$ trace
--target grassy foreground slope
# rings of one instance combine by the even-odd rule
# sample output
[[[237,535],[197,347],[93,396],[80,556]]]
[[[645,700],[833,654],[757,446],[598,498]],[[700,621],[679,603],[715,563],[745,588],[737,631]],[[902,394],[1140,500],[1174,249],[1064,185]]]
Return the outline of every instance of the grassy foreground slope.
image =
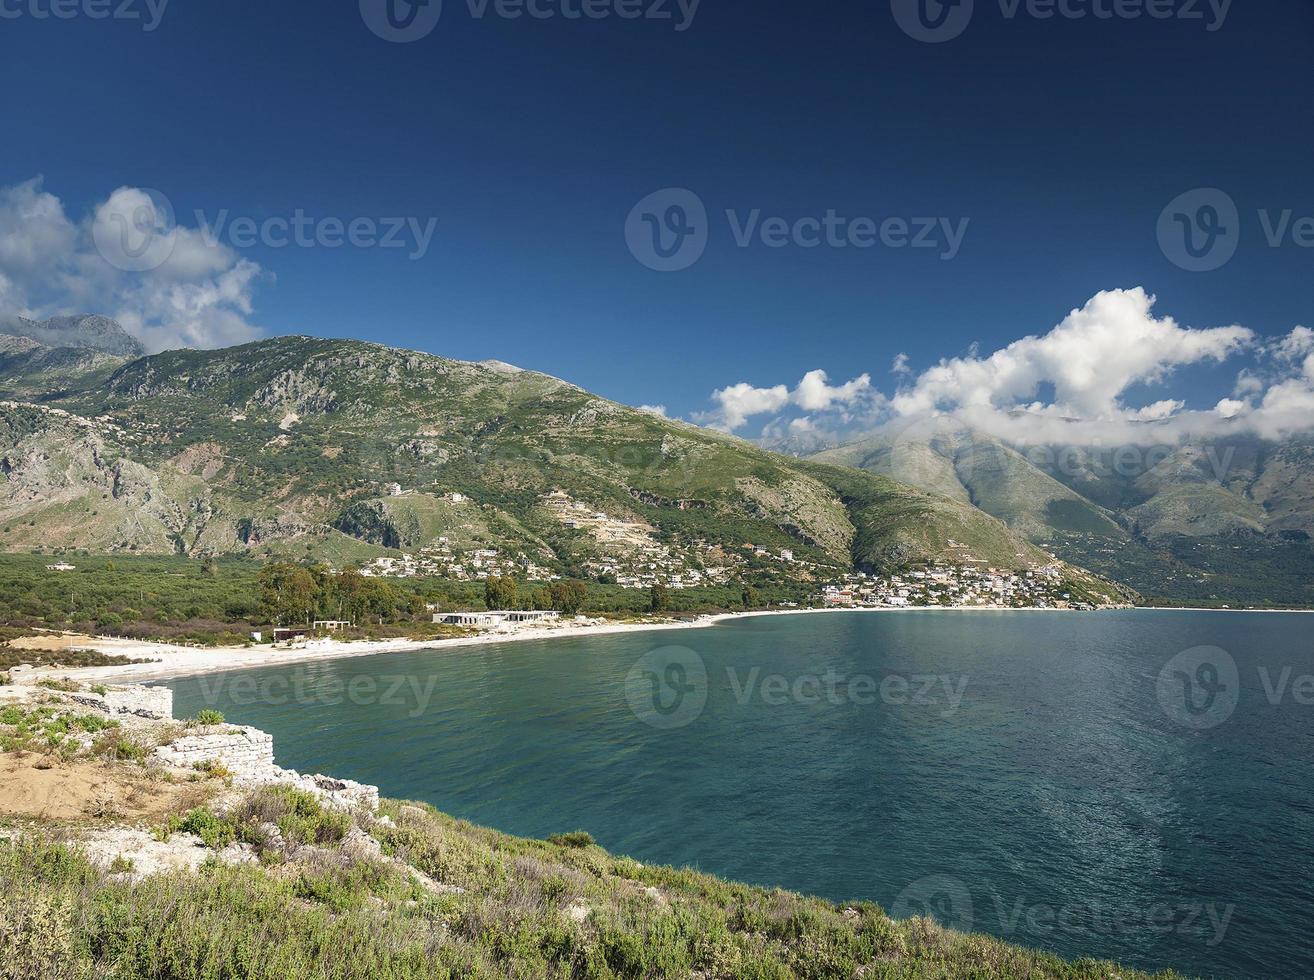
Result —
[[[389,820],[366,824],[380,851],[360,846],[359,829],[286,795],[263,790],[226,815],[196,810],[184,822],[217,848],[234,838],[251,839],[255,819],[276,819],[289,836],[308,841],[286,857],[267,847],[258,865],[230,866],[210,860],[198,872],[139,877],[125,867],[98,870],[71,845],[30,834],[0,846],[0,975],[9,980],[108,977],[150,980],[251,978],[361,980],[462,977],[565,978],[719,978],[750,980],[885,978],[1050,978],[1135,980],[1147,975],[1089,959],[1072,963],[982,936],[953,933],[924,917],[895,922],[873,903],[841,904],[732,883],[698,872],[646,865],[605,853],[582,834],[566,834],[547,842],[515,838],[454,820],[426,806],[385,801],[381,809]]]

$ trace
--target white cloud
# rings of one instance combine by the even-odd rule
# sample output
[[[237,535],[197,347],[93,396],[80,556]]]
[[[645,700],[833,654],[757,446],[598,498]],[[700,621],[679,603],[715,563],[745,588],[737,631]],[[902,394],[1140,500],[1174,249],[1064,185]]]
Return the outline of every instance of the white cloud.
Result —
[[[793,402],[805,411],[826,411],[836,404],[851,405],[863,395],[871,391],[870,375],[864,374],[839,386],[828,385],[828,374],[823,370],[818,369],[807,372],[794,391],[792,398]]]
[[[1238,420],[1249,430],[1265,438],[1277,440],[1314,429],[1314,331],[1297,325],[1289,334],[1268,343],[1261,351],[1262,358],[1256,366],[1241,371],[1236,382],[1234,397],[1221,400],[1215,408],[1216,413],[1226,418]]]
[[[0,271],[12,290],[24,279],[48,272],[73,250],[78,231],[65,215],[61,202],[54,196],[42,190],[40,177],[8,188],[0,188]]]
[[[1273,352],[1278,359],[1285,361],[1293,361],[1302,359],[1314,352],[1314,331],[1304,326],[1296,326],[1289,334],[1273,345]]]
[[[743,427],[751,416],[793,408],[824,415],[773,419],[763,429],[763,437],[788,446],[792,437],[804,435],[842,441],[885,424],[902,428],[930,419],[977,428],[1015,444],[1106,445],[1151,445],[1226,432],[1249,431],[1271,440],[1314,429],[1314,331],[1300,325],[1280,339],[1260,344],[1251,330],[1238,325],[1192,329],[1154,312],[1155,297],[1137,288],[1101,292],[1045,334],[1027,336],[982,357],[974,345],[966,355],[945,359],[913,378],[906,355],[896,356],[891,373],[909,378],[888,401],[865,374],[842,386],[831,386],[823,371],[810,371],[791,393],[784,384],[762,389],[743,383],[713,393],[718,408],[697,420],[731,430]],[[1247,354],[1252,362],[1238,374],[1234,391],[1207,409],[1188,410],[1185,398],[1168,396],[1140,405],[1129,403],[1129,391],[1168,383],[1179,368]]]
[[[1159,401],[1130,412],[1130,417],[1138,420],[1155,421],[1169,418],[1184,408],[1185,402],[1181,400],[1169,399]]]
[[[1170,318],[1152,317],[1153,298],[1138,289],[1100,294],[1048,334],[1018,341],[984,359],[944,360],[891,401],[901,416],[925,415],[948,407],[960,421],[1017,444],[1170,444],[1183,439],[1244,430],[1275,441],[1314,428],[1314,332],[1300,325],[1280,339],[1260,346],[1250,330],[1237,326],[1202,329],[1181,328]],[[1256,362],[1239,372],[1232,397],[1220,399],[1211,410],[1187,411],[1182,399],[1165,399],[1136,409],[1123,404],[1121,398],[1131,385],[1164,382],[1176,367],[1208,360],[1219,361],[1249,349]],[[1052,403],[1020,403],[1018,396],[1031,397],[1046,381],[1055,387]],[[949,398],[951,378],[964,383],[956,398]]]
[[[1155,318],[1152,314],[1154,298],[1140,288],[1101,292],[1043,336],[1027,336],[984,358],[971,356],[942,360],[891,399],[896,412],[904,416],[944,410],[981,409],[1042,411],[1066,417],[1101,420],[1129,417],[1119,398],[1134,384],[1162,382],[1176,367],[1208,360],[1221,361],[1253,341],[1253,332],[1240,326],[1193,329],[1181,327],[1169,317]],[[1037,406],[1034,401],[1043,384],[1052,384],[1055,398],[1050,405]]]
[[[43,189],[40,177],[9,187],[0,187],[0,311],[39,318],[68,313],[101,313],[115,318],[151,351],[177,347],[215,347],[252,340],[263,332],[250,322],[254,287],[264,274],[260,267],[197,229],[177,225],[163,199],[139,188],[119,187],[78,223],[69,219],[59,198]]]
[[[1263,379],[1251,369],[1247,368],[1239,372],[1234,387],[1233,394],[1239,397],[1245,397],[1261,393],[1265,387]]]
[[[869,375],[864,374],[839,385],[830,385],[827,371],[815,369],[806,373],[792,390],[783,384],[760,388],[744,381],[714,391],[711,397],[716,406],[714,410],[693,415],[695,422],[726,431],[733,431],[745,425],[751,417],[780,411],[792,405],[806,412],[839,412],[845,422],[852,421],[855,414],[870,417],[870,406],[883,402],[884,397],[872,387]],[[781,419],[782,427],[791,424]],[[800,432],[795,426],[792,431]]]
[[[906,353],[901,352],[894,357],[889,373],[896,375],[906,375],[911,374],[910,359]]]
[[[712,399],[718,406],[717,410],[702,417],[713,427],[732,431],[743,426],[751,416],[780,410],[788,404],[790,396],[788,388],[782,384],[767,388],[758,388],[746,382],[741,382],[713,392]]]
[[[665,405],[651,405],[645,404],[637,406],[637,410],[643,412],[665,418],[669,415]]]

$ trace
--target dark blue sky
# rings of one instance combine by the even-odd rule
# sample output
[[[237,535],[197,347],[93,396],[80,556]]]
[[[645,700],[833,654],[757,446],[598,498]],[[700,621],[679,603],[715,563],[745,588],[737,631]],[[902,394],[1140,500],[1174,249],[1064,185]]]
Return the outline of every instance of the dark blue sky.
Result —
[[[834,382],[868,370],[882,387],[893,355],[907,351],[915,369],[979,343],[984,351],[1050,327],[1101,289],[1141,285],[1158,296],[1158,311],[1194,327],[1239,323],[1272,335],[1309,320],[1314,249],[1264,243],[1257,208],[1314,216],[1314,5],[1308,0],[1237,2],[1216,31],[1207,0],[1198,20],[1005,17],[998,0],[980,0],[963,36],[941,44],[918,43],[898,28],[888,0],[860,3],[703,0],[687,31],[655,20],[474,19],[463,0],[447,0],[435,31],[412,44],[385,43],[366,27],[356,2],[172,0],[152,33],[134,21],[34,18],[50,0],[0,0],[0,60],[5,141],[0,186],[39,176],[77,220],[121,185],[160,189],[187,225],[195,209],[238,216],[435,217],[435,241],[419,262],[394,249],[241,248],[270,275],[255,286],[251,321],[270,331],[358,337],[465,358],[494,357],[553,373],[622,401],[666,404],[677,415],[704,408],[710,390],[737,381],[793,384],[806,369],[825,368]],[[724,210],[775,215],[970,219],[960,252],[949,262],[930,249],[736,246]],[[667,186],[694,190],[712,215],[706,253],[691,269],[661,274],[642,266],[625,246],[624,221],[640,198]],[[1237,256],[1213,272],[1184,272],[1165,257],[1154,234],[1161,209],[1178,194],[1200,186],[1226,189],[1241,210]]]

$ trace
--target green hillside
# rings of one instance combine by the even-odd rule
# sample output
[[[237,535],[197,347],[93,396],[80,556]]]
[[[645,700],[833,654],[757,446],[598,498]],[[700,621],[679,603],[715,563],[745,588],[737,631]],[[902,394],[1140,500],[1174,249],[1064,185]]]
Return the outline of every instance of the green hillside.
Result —
[[[1022,569],[1051,560],[1000,521],[970,505],[875,474],[778,455],[741,440],[622,406],[554,378],[497,363],[475,364],[353,341],[287,337],[216,351],[176,351],[123,363],[106,376],[100,363],[30,403],[0,407],[0,452],[8,480],[0,489],[0,544],[9,549],[76,547],[98,552],[283,555],[350,560],[437,545],[509,549],[557,568],[576,568],[626,550],[691,566],[744,564],[744,545],[796,554],[790,573],[809,577],[857,567],[882,571],[949,554]],[[554,494],[610,521],[616,542],[555,512],[546,503]]]

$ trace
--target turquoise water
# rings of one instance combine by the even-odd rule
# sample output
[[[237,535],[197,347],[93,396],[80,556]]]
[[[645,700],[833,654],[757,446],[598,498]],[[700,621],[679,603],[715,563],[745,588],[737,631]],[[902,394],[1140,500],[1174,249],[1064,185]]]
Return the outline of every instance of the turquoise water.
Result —
[[[178,714],[210,707],[273,733],[280,764],[377,783],[387,796],[423,799],[452,814],[511,833],[536,837],[583,827],[613,852],[842,900],[871,899],[900,915],[929,912],[946,922],[1070,956],[1099,956],[1150,969],[1172,967],[1201,977],[1314,977],[1314,616],[1141,611],[1086,614],[951,612],[757,616],[702,629],[529,642],[352,659],[175,681]]]

